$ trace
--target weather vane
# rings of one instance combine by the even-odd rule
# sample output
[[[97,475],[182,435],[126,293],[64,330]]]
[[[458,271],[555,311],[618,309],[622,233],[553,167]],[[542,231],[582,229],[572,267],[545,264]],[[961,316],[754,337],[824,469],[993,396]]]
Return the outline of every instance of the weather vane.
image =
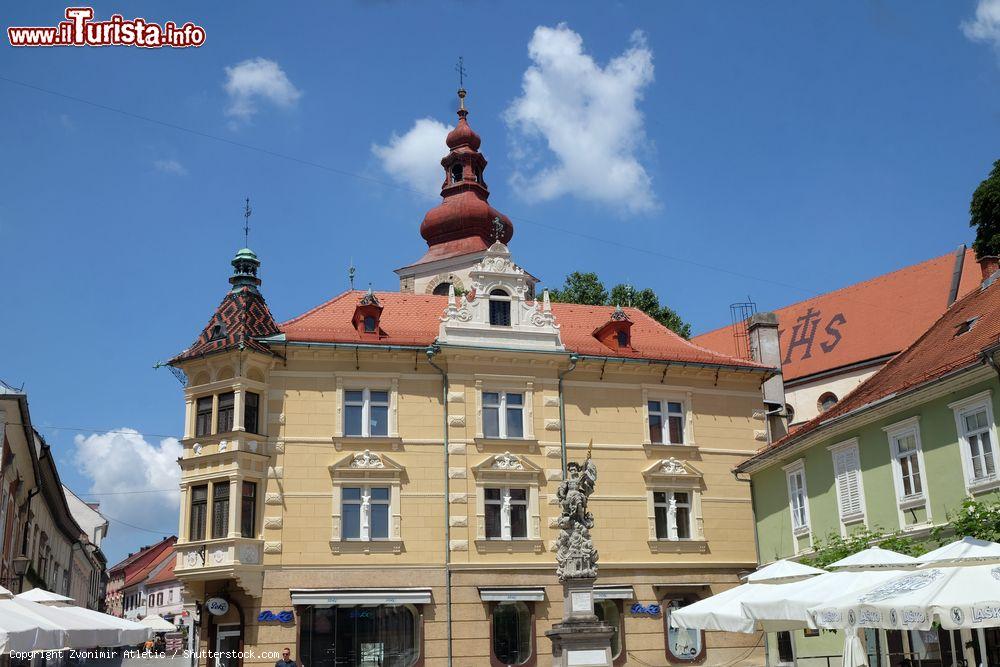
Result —
[[[245,240],[244,247],[248,247],[249,223],[249,219],[252,213],[252,210],[250,206],[250,199],[248,196],[245,200],[244,221],[244,230]]]
[[[455,67],[455,71],[459,74],[460,88],[464,88],[464,77],[466,73],[464,66],[464,60],[462,56],[459,56],[458,61]]]
[[[350,286],[350,290],[353,291],[354,289],[354,280],[356,272],[356,268],[353,264],[353,258],[351,258],[348,269],[348,274]]]

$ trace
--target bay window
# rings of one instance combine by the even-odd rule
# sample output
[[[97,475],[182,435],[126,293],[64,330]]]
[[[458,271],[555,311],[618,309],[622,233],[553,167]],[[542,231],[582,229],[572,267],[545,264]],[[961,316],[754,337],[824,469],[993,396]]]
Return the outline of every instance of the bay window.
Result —
[[[189,535],[189,539],[193,541],[201,540],[205,539],[206,527],[208,486],[203,484],[191,487],[190,490],[191,495],[190,506]]]
[[[213,396],[205,396],[197,399],[196,408],[195,436],[206,436],[211,434],[211,430],[213,410]]]
[[[504,540],[519,539],[525,539],[528,535],[528,492],[527,488],[495,487],[484,488],[485,532],[486,539]]]
[[[342,539],[367,541],[389,538],[390,488],[383,486],[344,486],[341,490]]]
[[[255,434],[259,433],[259,421],[260,395],[252,392],[246,392],[244,395],[245,406],[244,407],[244,428],[246,432]]]
[[[218,395],[217,427],[216,433],[224,433],[232,431],[234,426],[234,418],[235,396],[235,392],[225,392]]]
[[[228,536],[229,522],[229,499],[230,482],[228,480],[220,482],[216,482],[212,484],[212,497],[213,505],[211,539],[221,539]]]
[[[483,435],[488,438],[524,438],[524,394],[508,392],[482,392],[482,407]]]
[[[257,485],[255,482],[251,482],[243,481],[242,486],[241,509],[241,536],[245,538],[253,538],[256,534],[256,519]]]
[[[345,436],[368,437],[388,436],[389,431],[389,390],[371,390],[366,388],[362,390],[344,390],[344,426],[343,431]]]

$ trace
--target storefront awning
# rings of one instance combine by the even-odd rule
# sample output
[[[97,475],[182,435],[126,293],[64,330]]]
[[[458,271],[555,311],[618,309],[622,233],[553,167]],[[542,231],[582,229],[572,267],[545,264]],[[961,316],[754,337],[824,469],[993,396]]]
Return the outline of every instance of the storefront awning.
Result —
[[[594,589],[593,598],[596,600],[619,599],[628,600],[635,599],[634,590],[632,586],[602,585],[597,585]]]
[[[345,589],[294,589],[290,590],[292,605],[312,605],[316,606],[335,605],[367,605],[390,604],[431,604],[431,588],[399,588],[387,589],[361,588]]]
[[[495,588],[497,587],[480,587],[479,590],[481,601],[544,601],[545,597],[544,587]]]

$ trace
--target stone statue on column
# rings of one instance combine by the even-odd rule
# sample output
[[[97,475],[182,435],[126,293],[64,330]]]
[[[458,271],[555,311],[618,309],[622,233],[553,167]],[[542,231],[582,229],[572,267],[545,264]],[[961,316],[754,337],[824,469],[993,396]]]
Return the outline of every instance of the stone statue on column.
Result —
[[[572,462],[567,464],[565,477],[556,492],[561,511],[558,523],[560,534],[556,543],[557,576],[564,587],[564,608],[562,621],[545,633],[552,640],[553,667],[566,667],[570,665],[592,665],[596,667],[610,667],[612,663],[610,639],[614,631],[612,627],[598,619],[594,610],[594,583],[597,576],[598,553],[593,544],[591,533],[595,520],[588,508],[589,498],[594,491],[597,479],[597,470],[588,447],[587,459],[582,463]]]

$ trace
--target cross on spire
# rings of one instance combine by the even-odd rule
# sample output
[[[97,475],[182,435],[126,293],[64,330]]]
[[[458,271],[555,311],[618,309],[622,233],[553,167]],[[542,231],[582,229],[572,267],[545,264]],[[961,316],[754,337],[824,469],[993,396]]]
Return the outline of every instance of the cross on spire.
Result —
[[[245,240],[244,247],[248,247],[249,223],[249,219],[252,213],[252,210],[250,206],[250,200],[248,196],[245,200],[244,221],[244,230]]]
[[[459,56],[457,64],[455,66],[455,70],[459,75],[460,88],[464,88],[464,77],[466,73],[464,66],[464,60],[462,56]]]

